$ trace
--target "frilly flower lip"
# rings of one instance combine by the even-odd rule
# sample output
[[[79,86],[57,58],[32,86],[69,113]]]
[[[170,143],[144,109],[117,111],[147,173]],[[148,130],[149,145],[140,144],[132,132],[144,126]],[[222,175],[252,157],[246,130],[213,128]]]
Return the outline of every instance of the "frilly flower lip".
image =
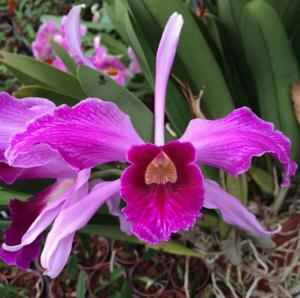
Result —
[[[196,152],[193,146],[189,143],[172,142],[160,147],[152,144],[146,144],[132,147],[128,153],[128,159],[131,164],[124,172],[121,179],[121,197],[126,201],[127,205],[123,210],[126,219],[132,223],[132,232],[139,238],[152,244],[169,240],[171,233],[177,232],[182,229],[186,230],[193,226],[200,214],[200,210],[203,204],[203,178],[199,168],[195,163]]]

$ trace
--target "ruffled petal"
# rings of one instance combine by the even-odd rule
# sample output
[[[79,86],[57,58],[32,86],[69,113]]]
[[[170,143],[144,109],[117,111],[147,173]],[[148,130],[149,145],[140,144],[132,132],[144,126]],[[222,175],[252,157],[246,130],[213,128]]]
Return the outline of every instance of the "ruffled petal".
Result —
[[[56,157],[49,154],[49,148],[58,153],[72,166],[79,169],[90,168],[102,163],[113,161],[126,161],[126,154],[130,147],[135,144],[141,144],[143,142],[134,129],[130,121],[129,116],[122,112],[115,104],[97,99],[90,98],[83,101],[74,107],[70,107],[65,105],[59,107],[50,115],[45,115],[40,117],[28,125],[26,131],[17,135],[12,139],[10,147],[6,153],[6,156],[12,166],[24,167],[25,165],[40,166],[48,163]],[[31,151],[38,151],[40,155],[34,154],[30,154]],[[46,146],[43,154],[40,146]]]
[[[259,157],[266,153],[270,153],[272,155],[282,163],[285,173],[285,177],[281,186],[287,186],[297,167],[296,163],[291,160],[290,153],[291,145],[289,139],[280,132],[274,129],[274,124],[264,121],[257,117],[249,108],[244,107],[235,110],[225,117],[218,120],[210,120],[196,119],[191,121],[183,136],[179,139],[182,141],[188,141],[192,143],[196,149],[197,153],[197,161],[202,164],[217,167],[227,172],[231,175],[235,176],[245,172],[250,168],[252,157]]]
[[[280,226],[276,229],[272,231],[268,231],[263,228],[258,221],[254,215],[246,209],[240,201],[224,191],[218,184],[213,181],[205,179],[204,182],[205,195],[204,196],[204,207],[210,209],[217,209],[220,211],[224,221],[232,225],[236,226],[258,238],[266,237],[270,237],[276,233],[280,232],[281,228]]]
[[[170,73],[173,63],[181,30],[183,24],[183,20],[182,16],[175,12],[169,19],[165,27],[159,46],[156,57],[156,65],[155,88],[155,145],[164,145],[164,124],[165,106],[167,85]]]
[[[13,252],[18,252],[35,241],[41,234],[53,221],[60,212],[86,195],[88,191],[88,179],[90,175],[90,170],[84,170],[78,173],[77,179],[65,179],[56,183],[26,202],[22,202],[17,200],[12,202],[18,209],[15,206],[12,210],[14,215],[12,219],[12,223],[8,231],[9,232],[14,235],[18,235],[18,238],[11,239],[11,237],[5,238],[5,242],[2,246],[5,250]]]
[[[172,233],[178,232],[180,229],[186,230],[193,226],[200,214],[200,210],[203,203],[203,194],[202,175],[198,166],[193,163],[195,159],[195,150],[190,143],[171,142],[161,148],[151,144],[149,144],[133,147],[129,152],[128,157],[132,165],[125,170],[121,178],[121,197],[125,200],[127,204],[123,211],[125,215],[125,219],[131,222],[132,226],[131,230],[138,238],[154,245],[161,241],[168,241]],[[149,164],[161,151],[168,155],[176,167],[178,176],[176,183],[156,184],[147,185],[145,182],[145,175],[146,169]]]
[[[71,249],[73,237],[75,232],[85,226],[101,205],[107,200],[119,192],[120,184],[120,180],[109,182],[102,182],[96,185],[89,194],[77,202],[71,204],[61,212],[55,221],[52,228],[47,237],[41,257],[41,264],[46,270],[44,274],[54,278],[61,272],[67,261]]]
[[[81,43],[82,29],[80,23],[80,16],[81,8],[85,8],[85,5],[79,5],[74,7],[73,7],[68,14],[64,24],[64,28],[67,41],[68,41],[68,45],[74,55],[78,56],[82,63],[92,68],[96,68],[94,66],[89,59],[85,57],[84,53],[82,52]]]
[[[46,112],[50,112],[56,107],[53,103],[45,99],[39,98],[28,98],[18,99],[12,96],[5,92],[0,92],[0,161],[5,162],[4,152],[7,148],[9,146],[9,142],[12,136],[24,130],[27,122]]]

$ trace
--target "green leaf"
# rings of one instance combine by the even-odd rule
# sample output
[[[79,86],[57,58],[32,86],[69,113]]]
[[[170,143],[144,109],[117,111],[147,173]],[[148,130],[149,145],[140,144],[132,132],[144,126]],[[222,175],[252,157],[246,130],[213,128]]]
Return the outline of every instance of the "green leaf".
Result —
[[[121,291],[121,297],[126,298],[131,298],[132,296],[132,290],[130,285],[127,280],[125,280],[122,286]]]
[[[226,188],[229,193],[233,196],[239,199],[243,204],[247,204],[248,194],[248,186],[247,179],[245,174],[243,174],[236,178],[227,174],[226,177]]]
[[[209,117],[217,118],[230,112],[234,107],[231,95],[221,70],[214,56],[187,5],[182,0],[127,0],[139,26],[152,47],[156,48],[162,33],[164,27],[171,14],[175,11],[183,15],[184,23],[177,52],[177,58],[174,65],[174,73],[180,79],[189,83],[196,94],[202,86],[206,87],[205,93],[202,101],[204,113]],[[154,28],[159,25],[159,30]]]
[[[127,47],[124,43],[108,34],[102,33],[101,34],[101,44],[108,48],[109,52],[114,55],[127,55]]]
[[[102,99],[102,100],[111,101],[118,105],[119,108],[124,112],[129,115],[134,126],[142,138],[147,141],[153,141],[153,114],[135,95],[130,92],[125,88],[121,86],[109,77],[85,66],[81,65],[78,70],[78,76],[81,86],[90,97],[94,97]]]
[[[274,187],[275,189],[274,181],[273,177],[269,173],[265,171],[260,168],[256,167],[252,167],[250,171],[249,170],[249,174],[255,182],[261,189],[264,192],[270,195],[273,195],[274,193]]]
[[[13,96],[18,97],[16,98],[33,97],[39,97],[46,98],[52,101],[56,104],[59,105],[64,103],[69,105],[72,106],[76,104],[80,101],[80,98],[74,97],[69,96],[53,90],[46,87],[34,85],[29,85],[21,87],[18,91],[14,92],[13,91]]]
[[[14,54],[3,51],[0,51],[0,63],[3,63],[11,71],[15,74],[20,81],[26,85],[40,85],[54,90],[72,97],[85,99],[86,95],[79,84],[78,80],[71,75],[67,73],[61,71],[47,64],[24,55]]]
[[[50,44],[55,53],[57,54],[62,61],[65,66],[70,73],[76,76],[77,74],[77,67],[75,62],[71,57],[64,49],[64,48],[52,40],[51,42],[50,40]]]
[[[85,286],[85,277],[84,272],[81,271],[79,275],[78,280],[76,286],[76,297],[79,298],[85,298],[86,289]]]
[[[74,254],[73,253],[69,259],[66,269],[67,278],[70,280],[73,280],[76,275],[77,271],[78,260],[77,255]]]
[[[16,198],[23,201],[27,201],[31,195],[29,194],[24,193],[12,190],[7,189],[0,187],[0,205],[8,205],[8,203],[10,199],[14,199]]]
[[[245,174],[240,175],[238,178],[236,178],[224,173],[225,190],[230,194],[235,197],[239,200],[244,204],[247,204],[248,194],[248,186],[247,179]],[[220,217],[219,229],[220,235],[223,240],[228,238],[230,236],[230,232],[232,228],[231,225],[228,224]]]
[[[293,35],[295,29],[299,23],[300,11],[300,2],[297,0],[268,0],[268,1],[273,7],[277,12],[281,19],[287,33],[289,37]]]
[[[245,89],[245,92],[247,92],[247,99],[244,100],[244,103],[250,101],[253,109],[256,110],[257,108],[256,98],[254,85],[249,68],[247,62],[240,33],[242,13],[245,6],[250,0],[218,0],[218,6],[219,20],[221,25],[223,41],[228,47],[226,54],[232,61],[233,67],[236,67],[238,74],[237,82],[235,82],[236,88]],[[238,101],[241,96],[244,96],[241,90],[238,94],[239,96]]]
[[[129,236],[121,232],[118,226],[100,225],[93,225],[89,224],[80,231],[83,233],[87,233],[99,235],[109,238],[137,244],[145,244],[133,236]],[[156,250],[161,250],[168,253],[180,255],[200,257],[200,254],[192,249],[185,246],[175,241],[168,241],[155,246],[147,246]]]
[[[292,157],[299,160],[300,146],[300,134],[298,125],[293,110],[290,98],[290,86],[293,81],[300,81],[300,76],[297,62],[282,24],[276,12],[268,3],[262,0],[256,0],[248,3],[245,8],[242,20],[242,37],[248,63],[255,82],[261,116],[266,120],[275,123],[276,127],[284,132],[292,141]],[[255,50],[252,49],[255,44]]]

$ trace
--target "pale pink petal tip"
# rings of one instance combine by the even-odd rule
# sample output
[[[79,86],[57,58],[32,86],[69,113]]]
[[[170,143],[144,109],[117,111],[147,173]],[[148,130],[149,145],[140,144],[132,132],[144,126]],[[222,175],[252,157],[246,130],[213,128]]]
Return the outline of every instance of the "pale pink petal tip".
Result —
[[[231,175],[236,176],[245,172],[251,167],[251,161],[253,157],[259,157],[267,153],[271,154],[275,158],[282,164],[285,174],[282,184],[283,187],[288,186],[291,178],[295,173],[297,165],[291,158],[291,143],[289,139],[279,131],[274,129],[274,125],[259,118],[247,107],[243,107],[235,110],[223,118],[216,120],[212,120],[196,119],[191,121],[182,137],[179,139],[182,141],[188,141],[192,143],[196,149],[197,153],[197,161],[201,164],[217,167],[227,172]]]
[[[240,201],[224,191],[218,184],[213,181],[205,179],[204,181],[205,193],[204,203],[204,207],[210,209],[218,209],[220,212],[224,221],[232,225],[236,226],[258,238],[270,237],[282,230],[280,224],[275,230],[269,231],[263,228],[255,216],[250,212],[247,209]]]

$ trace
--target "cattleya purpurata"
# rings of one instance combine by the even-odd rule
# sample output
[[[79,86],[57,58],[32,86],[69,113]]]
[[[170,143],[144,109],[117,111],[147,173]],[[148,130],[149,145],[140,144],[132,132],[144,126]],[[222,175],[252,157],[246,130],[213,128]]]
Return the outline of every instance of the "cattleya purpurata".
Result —
[[[125,67],[118,58],[108,54],[105,48],[100,43],[100,36],[95,37],[94,42],[94,54],[88,57],[82,52],[81,45],[81,37],[85,35],[87,31],[85,26],[80,24],[80,12],[83,5],[72,8],[68,15],[63,17],[59,28],[58,29],[54,21],[47,21],[38,30],[36,38],[32,45],[33,54],[36,59],[44,61],[63,71],[67,71],[67,70],[61,59],[56,55],[54,53],[49,42],[50,40],[54,40],[56,42],[66,51],[67,51],[77,64],[83,64],[95,69],[100,72],[104,73],[109,76],[121,85],[125,85],[126,81],[131,78],[134,74],[141,72],[138,61],[132,48],[128,48],[128,56],[131,61],[129,68]]]
[[[287,186],[297,167],[290,157],[290,142],[283,134],[275,130],[272,124],[259,119],[246,107],[237,109],[220,120],[195,119],[191,121],[183,135],[177,140],[165,144],[164,135],[164,119],[167,84],[175,55],[183,20],[181,15],[174,13],[169,19],[160,42],[156,59],[154,144],[144,142],[132,126],[130,118],[113,103],[95,98],[89,98],[72,107],[65,105],[56,108],[52,106],[40,112],[38,108],[32,108],[33,114],[19,127],[13,123],[13,127],[17,127],[5,140],[3,159],[5,167],[2,171],[17,169],[29,173],[30,178],[39,177],[30,173],[40,169],[48,169],[52,172],[53,163],[61,162],[64,169],[72,170],[70,174],[62,178],[57,176],[57,183],[27,202],[20,215],[19,203],[10,202],[12,222],[5,235],[1,258],[9,262],[5,254],[17,254],[21,251],[27,260],[35,256],[29,248],[40,236],[43,231],[54,221],[45,243],[41,256],[41,263],[50,277],[57,276],[67,261],[75,231],[86,225],[96,211],[104,202],[108,202],[112,214],[122,216],[123,228],[128,229],[141,240],[154,245],[162,241],[168,241],[173,233],[191,228],[201,216],[201,208],[218,209],[226,222],[242,229],[257,237],[269,237],[280,230],[267,231],[260,225],[255,216],[246,209],[241,202],[222,190],[218,184],[203,177],[199,165],[206,165],[216,167],[235,176],[245,172],[250,168],[252,157],[270,153],[283,164],[285,175],[282,186]],[[117,161],[130,163],[119,179],[114,181],[98,182],[89,192],[87,184],[90,169],[104,163]],[[2,105],[0,117],[8,117],[6,106]],[[120,198],[126,202],[121,214],[118,210]],[[11,107],[19,106],[25,99],[17,103],[11,99]],[[81,34],[77,29],[77,39]],[[11,118],[16,117],[12,110]],[[39,99],[49,105],[46,100]]]

